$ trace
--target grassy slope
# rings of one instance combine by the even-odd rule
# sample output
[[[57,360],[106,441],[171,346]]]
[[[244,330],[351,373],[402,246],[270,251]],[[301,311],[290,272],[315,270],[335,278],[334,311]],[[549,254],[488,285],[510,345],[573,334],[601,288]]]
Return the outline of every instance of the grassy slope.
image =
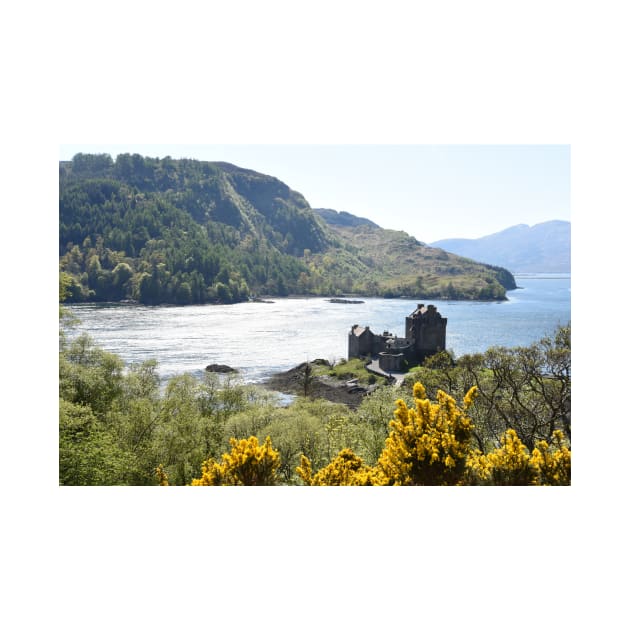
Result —
[[[501,298],[505,296],[505,290],[497,281],[495,272],[487,266],[436,248],[426,246],[404,232],[365,225],[352,227],[329,225],[330,229],[341,238],[351,252],[355,252],[361,264],[366,267],[348,267],[347,273],[367,274],[366,285],[371,281],[379,285],[382,293],[431,298],[476,297],[483,299]],[[341,253],[337,264],[341,265],[344,259]],[[327,267],[327,261],[322,257],[322,266]]]

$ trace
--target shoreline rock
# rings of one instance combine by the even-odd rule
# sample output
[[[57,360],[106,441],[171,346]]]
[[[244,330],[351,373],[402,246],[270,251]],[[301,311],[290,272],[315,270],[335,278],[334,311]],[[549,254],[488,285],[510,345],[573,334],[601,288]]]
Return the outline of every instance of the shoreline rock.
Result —
[[[206,366],[205,371],[209,372],[222,373],[235,373],[239,371],[227,365],[221,364],[211,364]]]

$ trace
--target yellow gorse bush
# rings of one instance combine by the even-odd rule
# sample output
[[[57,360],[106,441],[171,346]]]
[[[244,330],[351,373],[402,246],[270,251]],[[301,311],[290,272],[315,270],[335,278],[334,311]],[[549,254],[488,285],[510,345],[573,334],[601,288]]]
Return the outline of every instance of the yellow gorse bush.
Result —
[[[385,445],[375,466],[367,466],[361,458],[348,448],[341,450],[330,463],[313,473],[311,461],[303,454],[296,472],[306,486],[423,485],[570,485],[571,455],[570,447],[561,431],[555,431],[550,444],[539,440],[530,454],[513,429],[507,430],[501,439],[499,447],[486,454],[470,448],[473,424],[467,413],[478,394],[476,386],[466,392],[460,408],[451,396],[439,390],[436,402],[428,401],[423,384],[416,383],[413,390],[415,406],[410,408],[402,400],[398,400]],[[261,446],[255,436],[242,440],[230,439],[231,451],[222,455],[220,463],[211,458],[202,464],[202,478],[192,480],[192,485],[274,485],[281,455],[273,448],[269,436]],[[156,471],[160,483],[168,481],[162,467]]]
[[[552,445],[540,440],[530,454],[513,429],[508,429],[501,439],[501,446],[485,456],[478,451],[471,452],[467,461],[469,476],[473,483],[496,485],[570,485],[571,465],[571,452],[561,431],[554,431]]]
[[[456,485],[463,475],[473,427],[472,422],[465,412],[469,408],[477,394],[476,387],[471,388],[466,394],[461,410],[457,405],[454,399],[442,391],[438,391],[436,404],[427,399],[425,389],[421,383],[416,383],[413,390],[415,409],[409,408],[402,400],[398,400],[393,420],[390,424],[390,433],[385,443],[385,447],[378,461],[378,465],[392,485]]]
[[[553,432],[552,444],[551,446],[545,441],[538,442],[531,455],[531,463],[537,473],[535,481],[535,485],[570,485],[571,475],[571,452],[564,435],[562,431],[558,430]]]
[[[275,485],[276,479],[276,472],[280,464],[280,455],[272,446],[269,436],[261,446],[256,437],[252,436],[247,439],[237,440],[233,437],[230,441],[232,451],[223,454],[221,464],[210,458],[202,464],[202,476],[198,479],[193,479],[191,485],[195,486],[240,485]]]
[[[472,479],[476,477],[480,483],[489,482],[493,485],[529,485],[533,483],[535,476],[535,472],[530,465],[530,458],[527,449],[513,429],[508,429],[501,438],[501,446],[485,456],[478,451],[471,452],[467,462]]]
[[[376,467],[365,466],[362,459],[355,454],[351,449],[343,449],[329,464],[321,469],[314,476],[312,473],[310,460],[302,454],[301,466],[295,469],[307,486],[353,486],[386,485],[388,480]]]
[[[469,440],[473,426],[465,412],[471,405],[476,395],[476,388],[472,388],[465,396],[462,409],[458,408],[453,398],[440,391],[436,404],[426,399],[426,391],[422,384],[416,383],[414,390],[415,409],[409,407],[401,400],[397,401],[393,419],[390,423],[390,433],[377,464],[373,467],[365,466],[360,458],[349,449],[342,450],[332,462],[313,475],[309,459],[302,456],[302,464],[296,471],[307,485],[453,485],[458,483],[464,472]]]
[[[362,460],[349,449],[343,450],[325,467],[313,474],[310,461],[304,455],[297,471],[306,485],[570,485],[571,451],[561,430],[554,433],[551,446],[543,441],[537,443],[531,455],[512,428],[504,433],[499,447],[485,455],[469,447],[473,424],[467,413],[479,393],[474,386],[464,396],[461,407],[446,392],[438,391],[436,403],[427,400],[425,387],[417,382],[413,389],[415,408],[410,408],[401,400],[397,401],[393,419],[390,423],[390,432],[378,461],[374,467],[365,466]]]

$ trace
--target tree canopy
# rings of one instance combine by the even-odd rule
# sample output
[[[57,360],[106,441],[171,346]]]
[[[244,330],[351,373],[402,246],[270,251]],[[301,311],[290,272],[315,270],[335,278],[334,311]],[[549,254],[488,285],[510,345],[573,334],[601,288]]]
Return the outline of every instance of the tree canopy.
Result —
[[[313,212],[305,198],[276,178],[220,162],[152,158],[121,153],[114,161],[109,155],[77,154],[72,161],[59,163],[59,245],[60,271],[70,277],[66,301],[109,301],[134,300],[147,304],[173,303],[178,304],[243,301],[251,295],[333,295],[351,291],[368,295],[418,295],[427,298],[437,297],[487,299],[505,298],[505,288],[512,288],[513,279],[508,272],[423,246],[410,236],[372,226],[360,226],[356,229],[372,229],[372,235],[339,233]]]

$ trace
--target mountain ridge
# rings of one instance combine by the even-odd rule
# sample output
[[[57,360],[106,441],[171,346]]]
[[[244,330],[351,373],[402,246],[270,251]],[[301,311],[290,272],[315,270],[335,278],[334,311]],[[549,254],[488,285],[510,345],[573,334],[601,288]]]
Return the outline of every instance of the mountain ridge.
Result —
[[[355,294],[461,299],[505,299],[505,291],[513,281],[508,272],[427,247],[405,233],[385,230],[369,220],[324,208],[315,213],[303,195],[275,177],[224,162],[204,162],[188,159],[146,158],[137,154],[106,155],[77,154],[72,161],[59,162],[59,259],[70,301],[115,301],[132,299],[145,304],[227,302],[241,301],[256,295],[328,295]]]
[[[338,211],[333,209],[317,208],[313,208],[313,212],[320,216],[324,221],[330,225],[346,226],[350,227],[362,225],[369,225],[373,227],[381,227],[369,219],[351,214],[345,211]]]
[[[571,243],[571,225],[569,221],[555,219],[535,224],[531,226],[523,223],[511,226],[503,230],[475,239],[456,238],[434,241],[429,245],[444,249],[452,253],[509,269],[513,273],[570,273]]]

